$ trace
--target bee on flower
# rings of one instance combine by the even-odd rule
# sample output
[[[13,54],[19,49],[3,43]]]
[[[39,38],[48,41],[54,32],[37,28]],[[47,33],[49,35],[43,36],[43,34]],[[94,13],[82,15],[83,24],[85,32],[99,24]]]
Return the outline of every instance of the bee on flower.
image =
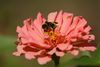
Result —
[[[17,44],[17,51],[12,54],[16,56],[24,55],[26,59],[30,59],[29,60],[33,59],[37,59],[38,63],[41,64],[46,64],[46,63],[51,61],[52,60],[52,56],[55,55],[58,57],[60,57],[64,56],[65,53],[69,53],[75,56],[77,56],[78,55],[80,51],[95,51],[96,49],[95,45],[90,42],[94,40],[95,40],[95,36],[89,31],[91,31],[91,27],[88,25],[86,20],[81,16],[76,16],[74,17],[72,13],[62,12],[64,11],[61,11],[57,12],[52,12],[48,14],[48,16],[47,20],[43,17],[41,13],[38,13],[37,18],[33,20],[32,18],[29,18],[25,20],[24,19],[23,26],[21,27],[18,26],[16,32],[17,30],[18,35]]]

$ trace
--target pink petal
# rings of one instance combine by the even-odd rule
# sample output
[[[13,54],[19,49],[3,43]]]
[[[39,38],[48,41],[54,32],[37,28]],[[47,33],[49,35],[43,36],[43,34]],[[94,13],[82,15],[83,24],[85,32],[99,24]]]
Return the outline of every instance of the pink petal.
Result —
[[[56,48],[53,48],[52,50],[47,53],[51,55],[52,55],[56,52]]]
[[[75,29],[77,29],[79,31],[83,31],[84,27],[87,25],[87,21],[82,17],[80,17],[79,22],[76,27]]]
[[[82,37],[83,39],[88,40],[95,40],[95,36],[93,35],[86,35]]]
[[[21,42],[24,44],[28,43],[29,42],[27,38],[21,38]]]
[[[31,46],[33,46],[37,48],[44,49],[49,49],[50,47],[50,45],[44,43],[36,42],[30,42]]]
[[[63,42],[62,44],[58,44],[57,46],[60,50],[64,50],[68,48],[66,47],[69,47],[69,43],[64,44]]]
[[[35,23],[37,23],[37,19],[36,18],[32,24],[32,27],[37,34],[38,35],[42,38],[43,38],[44,34],[43,36],[43,32],[42,29],[38,28],[37,24]]]
[[[17,52],[13,52],[13,55],[18,56],[20,56],[21,53]]]
[[[63,16],[63,21],[60,32],[63,34],[65,34],[65,33],[68,29],[69,28],[72,21],[73,14],[69,13],[64,13]]]
[[[26,52],[25,54],[25,58],[29,60],[36,58],[34,57],[34,53],[32,52]]]
[[[18,37],[25,37],[29,34],[27,34],[26,26],[25,24],[22,28],[18,26],[17,27],[16,32],[18,32]]]
[[[27,33],[30,35],[27,35],[31,37],[35,39],[33,40],[37,39],[35,40],[42,42],[43,40],[44,39],[40,39],[42,38],[38,35],[37,34],[31,27],[29,24],[30,23],[25,23],[27,28],[26,27]],[[34,38],[34,36],[35,36],[35,37]]]
[[[73,37],[78,37],[80,35],[78,33],[82,33],[84,30],[85,25],[86,27],[87,22],[83,17],[79,17],[78,23],[77,24],[75,28],[71,31],[70,35],[73,35]],[[81,35],[82,35],[83,34],[81,34]]]
[[[89,35],[89,39],[91,40],[95,40],[95,36],[93,35]]]
[[[37,52],[34,52],[34,55],[40,55],[45,52],[45,50],[41,50]]]
[[[88,40],[89,39],[89,35],[86,35],[82,37],[84,40]]]
[[[74,50],[67,52],[73,55],[76,56],[79,54],[79,51],[75,49],[76,50]]]
[[[63,18],[63,11],[61,10],[58,14],[55,22],[59,23],[58,24],[57,28],[59,29],[61,26]]]
[[[87,51],[85,50],[91,51],[95,51],[96,49],[96,45],[95,45],[91,43],[84,43],[82,44],[76,45],[76,47],[77,47],[82,51]]]
[[[66,50],[69,50],[73,48],[73,46],[71,44],[67,46],[69,47],[66,48]]]
[[[23,53],[24,53],[26,52],[22,49],[26,46],[22,45],[18,45],[17,47],[17,51],[13,53],[13,55],[18,56],[19,56]]]
[[[34,23],[37,23],[37,20],[35,19],[32,24],[31,26],[35,33],[41,38],[43,38],[43,35],[35,25]]]
[[[43,43],[43,39],[38,35],[37,35],[35,31],[33,31],[30,27],[30,29],[27,33],[31,34],[30,35],[31,38],[32,36],[32,39],[36,41],[41,42]]]
[[[20,53],[24,53],[26,52],[22,49],[26,46],[22,45],[18,45],[17,47],[17,51]]]
[[[30,23],[32,22],[32,20],[33,19],[29,18],[23,21],[25,23],[23,24]]]
[[[27,24],[29,23],[24,23],[24,25],[21,29],[21,30],[23,34],[21,35],[28,37],[30,35],[26,32],[28,32],[27,29]]]
[[[72,43],[73,42],[76,42],[77,40],[77,38],[71,38]]]
[[[91,29],[90,25],[89,27],[88,25],[84,30],[85,33],[88,34],[89,34],[89,33]]]
[[[47,56],[43,57],[40,57],[36,60],[38,60],[38,63],[42,65],[43,64],[45,64],[52,60],[51,57]]]
[[[53,12],[49,14],[48,17],[48,22],[55,22],[56,16],[57,16],[57,12]]]
[[[44,18],[43,18],[41,13],[38,13],[36,21],[34,22],[34,26],[38,29],[39,33],[43,36],[43,33],[42,26]]]
[[[88,47],[90,46],[86,47],[80,47],[79,49],[82,51],[88,51],[86,50],[91,51],[95,51],[96,49],[96,47],[92,46]]]
[[[25,34],[21,34],[25,37],[23,39],[22,37],[22,42],[25,43],[29,42],[33,42],[39,44],[37,43],[42,43],[43,42],[43,38],[42,40],[41,37],[38,36],[35,32],[36,31],[33,31],[29,24],[30,23],[25,23],[24,27],[22,28],[22,32]]]
[[[42,47],[46,47],[46,48],[51,46],[47,46],[49,45],[43,43],[43,39],[40,38],[42,37],[40,37],[36,34],[34,30],[32,30],[32,29],[28,23],[27,24],[26,22],[25,27],[23,30],[25,31],[23,31],[26,35],[26,39],[23,40],[22,43],[23,41],[28,42],[26,41],[30,42],[35,43],[39,46],[40,45]]]
[[[65,53],[64,52],[56,51],[56,53],[55,54],[60,57],[64,56]]]
[[[21,27],[17,26],[16,32],[20,33],[21,31]]]
[[[66,36],[67,35],[76,28],[77,24],[78,24],[80,19],[82,18],[78,16],[79,17],[74,17],[73,22],[70,27],[66,32]]]

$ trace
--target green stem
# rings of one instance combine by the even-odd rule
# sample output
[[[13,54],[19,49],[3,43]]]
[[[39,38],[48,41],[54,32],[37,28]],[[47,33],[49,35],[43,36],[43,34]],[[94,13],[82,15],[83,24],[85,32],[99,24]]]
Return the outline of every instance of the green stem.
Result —
[[[52,58],[55,64],[55,67],[59,67],[59,63],[60,57],[59,57],[54,54],[53,53]]]

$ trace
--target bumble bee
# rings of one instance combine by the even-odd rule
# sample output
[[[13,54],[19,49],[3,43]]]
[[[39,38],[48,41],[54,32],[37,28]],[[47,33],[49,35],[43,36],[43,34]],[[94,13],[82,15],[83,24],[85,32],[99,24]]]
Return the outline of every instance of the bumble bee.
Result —
[[[53,23],[51,22],[47,22],[47,21],[42,25],[42,29],[43,28],[45,32],[51,31],[52,30],[53,32],[56,27],[56,24],[58,23],[54,22]]]

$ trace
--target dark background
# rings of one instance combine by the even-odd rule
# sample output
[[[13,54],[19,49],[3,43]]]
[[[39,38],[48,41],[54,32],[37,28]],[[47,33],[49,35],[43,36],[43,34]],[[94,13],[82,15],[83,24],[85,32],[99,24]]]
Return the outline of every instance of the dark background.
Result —
[[[100,27],[99,29],[100,25],[100,0],[0,0],[0,51],[1,49],[0,54],[1,57],[0,62],[1,66],[0,67],[9,67],[14,66],[18,67],[18,63],[20,67],[25,65],[24,64],[25,63],[25,64],[26,67],[31,67],[31,65],[35,65],[33,63],[26,60],[24,58],[22,59],[18,57],[13,57],[11,54],[11,52],[13,52],[15,48],[14,44],[12,43],[16,40],[15,36],[16,38],[16,26],[21,25],[22,25],[22,21],[27,18],[29,17],[36,18],[36,14],[39,12],[43,13],[46,18],[48,14],[48,13],[52,11],[58,11],[62,10],[64,11],[73,13],[76,16],[83,16],[88,22],[88,24],[90,24],[93,30],[93,34],[95,34],[96,38],[96,43],[99,43],[100,39]],[[41,66],[37,64],[37,61],[36,63],[34,63],[38,66],[37,67]],[[50,67],[50,64],[51,64],[52,67],[52,62],[49,64]],[[44,67],[46,67],[48,66],[48,65],[46,66],[44,64]],[[20,63],[22,62],[24,63],[22,64]],[[20,60],[17,60],[18,58],[19,59]],[[100,62],[98,59],[99,62],[98,63]],[[22,61],[26,61],[24,62]]]

